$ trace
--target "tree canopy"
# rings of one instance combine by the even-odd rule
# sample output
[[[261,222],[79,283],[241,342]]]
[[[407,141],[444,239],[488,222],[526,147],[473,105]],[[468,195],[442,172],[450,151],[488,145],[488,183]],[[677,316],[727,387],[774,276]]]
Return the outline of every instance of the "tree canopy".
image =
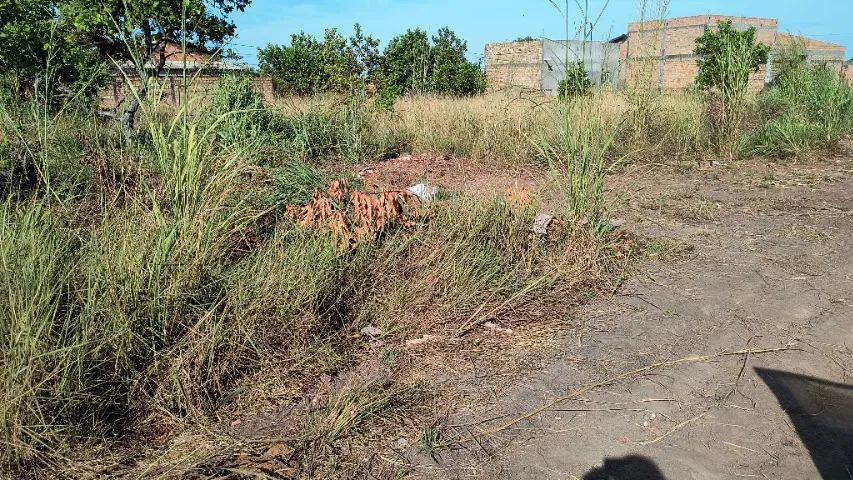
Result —
[[[143,81],[138,90],[138,97],[146,96],[148,76],[159,76],[167,60],[165,45],[169,42],[184,43],[195,50],[204,51],[218,47],[235,34],[235,26],[229,17],[233,12],[244,10],[252,0],[0,0],[0,68],[15,80],[13,87],[19,93],[35,85],[35,79],[45,77],[57,92],[71,95],[84,90],[88,93],[96,92],[107,79],[107,67],[113,62],[123,66],[131,65]],[[127,134],[131,133],[139,99],[133,98],[127,102],[121,119]]]
[[[381,55],[379,51],[379,42],[362,31],[360,25],[356,24],[354,34],[347,40],[334,29],[327,30],[321,41],[306,33],[292,35],[290,45],[269,45],[259,51],[260,69],[274,78],[278,91],[303,95],[324,91],[345,91],[369,83],[376,87],[382,95],[394,96],[409,93],[433,93],[451,95],[470,95],[482,92],[485,86],[484,76],[480,67],[466,59],[467,43],[448,28],[442,28],[432,38],[422,29],[410,30],[392,39]]]
[[[411,30],[391,40],[384,53],[380,68],[388,88],[393,89],[396,94],[417,93],[435,93],[449,95],[471,95],[482,92],[485,87],[485,78],[480,66],[467,60],[467,43],[445,26],[431,40],[425,31],[419,29]]]
[[[359,24],[355,24],[355,34],[348,39],[339,34],[337,29],[327,29],[321,41],[304,32],[292,35],[290,45],[271,45],[259,50],[260,70],[273,78],[279,91],[288,93],[304,95],[320,91],[348,91],[371,76],[379,62],[378,40],[364,34]]]
[[[66,12],[67,5],[47,0],[0,0],[0,71],[5,76],[4,85],[19,95],[33,90],[39,78],[49,97],[68,97],[80,92],[82,97],[91,96],[105,81],[106,73],[96,49],[88,43],[86,35],[74,26]]]

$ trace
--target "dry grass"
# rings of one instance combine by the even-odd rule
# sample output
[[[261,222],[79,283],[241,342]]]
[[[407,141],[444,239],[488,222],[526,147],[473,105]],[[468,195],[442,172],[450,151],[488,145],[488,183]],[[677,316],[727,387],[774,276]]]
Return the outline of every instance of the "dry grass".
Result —
[[[535,139],[557,135],[559,122],[554,122],[555,112],[562,118],[569,118],[572,124],[581,124],[588,112],[595,111],[605,122],[616,129],[615,146],[608,154],[608,163],[635,162],[670,162],[682,160],[699,161],[717,158],[714,146],[714,127],[717,114],[714,99],[698,93],[680,92],[660,92],[655,88],[635,87],[623,90],[603,89],[563,104],[549,97],[525,93],[498,92],[471,98],[416,96],[399,98],[392,112],[364,110],[360,118],[362,134],[359,142],[368,158],[381,158],[405,153],[449,156],[467,158],[499,167],[548,163],[534,146]],[[286,114],[316,118],[317,114],[343,108],[349,100],[333,96],[279,99],[278,108]],[[750,117],[760,118],[774,101],[773,94],[762,98],[750,93],[744,101]],[[773,139],[756,137],[756,131],[764,132],[764,124],[750,120],[737,144]],[[809,140],[787,132],[784,142],[805,142],[798,152],[805,155],[809,150]],[[769,146],[762,150],[752,147],[746,152],[773,151]],[[770,117],[771,127],[779,124],[776,117]],[[846,124],[841,119],[834,124]],[[833,131],[847,131],[840,127]]]

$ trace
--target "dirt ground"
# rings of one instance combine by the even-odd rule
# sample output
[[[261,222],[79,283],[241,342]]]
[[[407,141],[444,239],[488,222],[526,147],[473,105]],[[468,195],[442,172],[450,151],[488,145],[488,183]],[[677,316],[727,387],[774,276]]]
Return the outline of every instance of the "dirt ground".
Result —
[[[612,216],[624,221],[624,227],[638,237],[643,254],[615,295],[599,298],[577,312],[573,326],[536,365],[486,402],[455,411],[445,418],[444,439],[452,446],[431,458],[412,446],[404,451],[416,478],[648,479],[661,480],[743,478],[790,479],[853,479],[853,168],[853,155],[848,147],[846,154],[786,165],[756,161],[700,167],[632,166],[608,178]],[[391,179],[402,182],[424,178],[454,187],[483,183],[469,175],[452,175],[425,167],[423,171],[402,169]],[[537,185],[527,172],[493,179],[492,186],[520,179],[527,185]],[[487,380],[469,385],[474,390],[490,388]]]

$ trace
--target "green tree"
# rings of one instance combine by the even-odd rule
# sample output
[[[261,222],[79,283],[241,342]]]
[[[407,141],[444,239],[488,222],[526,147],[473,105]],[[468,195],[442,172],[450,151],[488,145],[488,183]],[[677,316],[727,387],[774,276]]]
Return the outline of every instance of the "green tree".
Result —
[[[752,72],[757,72],[768,59],[769,47],[756,41],[754,27],[741,31],[736,30],[730,21],[718,23],[717,29],[707,31],[696,40],[695,54],[700,57],[698,61],[699,71],[696,84],[704,90],[714,90],[714,94],[708,97],[710,101],[718,96],[720,103],[719,115],[711,119],[719,153],[732,158],[738,150],[740,141],[740,131],[746,111],[747,105],[746,99],[749,88],[749,77]]]
[[[471,95],[482,92],[485,88],[485,78],[479,65],[466,60],[467,43],[446,27],[439,30],[437,36],[432,37],[432,42],[425,31],[419,29],[409,30],[404,34],[392,39],[385,51],[376,80],[380,87],[380,91],[390,91],[397,95],[409,93],[436,93],[450,95]]]
[[[430,77],[430,89],[433,93],[456,95],[471,95],[480,93],[485,89],[484,79],[479,66],[467,60],[465,56],[467,49],[467,42],[461,39],[446,26],[438,31],[438,35],[433,37],[433,46],[431,52],[432,71]]]
[[[321,71],[319,42],[310,35],[303,32],[297,35],[291,35],[291,42],[289,46],[271,44],[264,48],[259,50],[259,64],[261,72],[272,77],[277,90],[284,93],[303,95],[314,93],[320,86]]]
[[[384,52],[381,67],[383,87],[394,91],[396,95],[407,93],[421,93],[427,91],[430,69],[431,47],[427,33],[420,29],[406,31],[407,32],[392,39]]]
[[[5,76],[5,85],[18,95],[32,93],[38,80],[42,82],[39,90],[53,101],[65,98],[92,98],[108,77],[107,73],[94,48],[88,43],[84,33],[77,30],[64,13],[64,6],[48,0],[0,0],[0,70]]]
[[[356,23],[354,26],[355,33],[349,40],[351,52],[357,66],[357,70],[362,77],[366,79],[371,77],[379,65],[382,57],[379,52],[379,40],[367,35],[365,35],[360,24]]]
[[[347,39],[338,33],[337,29],[326,29],[323,40],[319,41],[312,36],[303,32],[298,35],[292,35],[290,46],[271,45],[259,50],[260,67],[262,72],[269,75],[274,79],[277,89],[282,92],[304,95],[320,91],[346,92],[363,84],[374,72],[379,62],[378,41],[364,34],[359,24],[355,24],[355,34]]]
[[[162,74],[167,59],[165,47],[167,43],[186,44],[189,49],[205,52],[219,47],[235,34],[235,26],[229,17],[234,11],[243,11],[252,0],[61,0],[58,4],[63,15],[76,31],[83,32],[90,43],[104,56],[119,64],[129,64],[142,81],[135,97],[129,99],[119,119],[128,138],[133,135],[134,120],[140,105],[139,101],[147,96],[150,78],[156,78]]]
[[[319,51],[321,71],[321,83],[326,91],[346,92],[351,89],[361,76],[354,54],[346,38],[339,34],[335,28],[326,29]]]

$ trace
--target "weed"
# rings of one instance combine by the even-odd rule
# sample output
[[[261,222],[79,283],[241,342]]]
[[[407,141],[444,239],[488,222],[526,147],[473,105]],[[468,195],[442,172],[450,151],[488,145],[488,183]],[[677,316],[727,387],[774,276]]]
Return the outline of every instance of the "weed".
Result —
[[[398,357],[400,354],[399,350],[395,348],[384,348],[381,353],[381,359],[382,363],[389,367],[392,367],[396,365]]]
[[[419,448],[422,452],[428,455],[436,461],[438,456],[444,447],[442,443],[442,432],[440,427],[433,424],[432,426],[424,427],[418,442]]]
[[[580,61],[566,65],[565,74],[565,78],[558,83],[558,98],[562,100],[569,100],[578,97],[589,95],[592,89],[592,82],[587,75],[584,63]]]

